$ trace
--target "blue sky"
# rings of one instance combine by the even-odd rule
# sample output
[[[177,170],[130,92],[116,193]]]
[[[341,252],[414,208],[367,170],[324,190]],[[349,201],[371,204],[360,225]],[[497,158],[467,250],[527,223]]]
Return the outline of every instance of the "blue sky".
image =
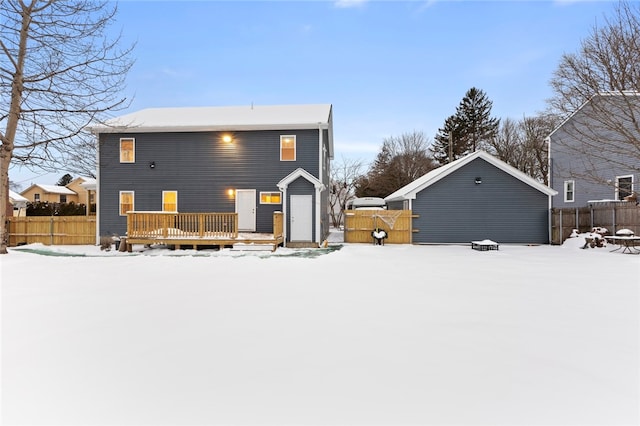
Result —
[[[493,103],[492,115],[499,118],[519,118],[541,111],[551,93],[549,81],[563,53],[575,52],[594,26],[612,12],[615,3],[610,1],[377,1],[373,0],[304,1],[120,1],[117,21],[110,29],[123,32],[124,43],[136,42],[135,63],[123,92],[133,100],[126,113],[149,107],[324,103],[333,104],[336,161],[347,158],[370,162],[376,155],[384,138],[421,130],[432,140],[446,118],[452,114],[468,89],[475,87],[484,91]],[[31,183],[55,183],[64,173],[45,175],[11,169],[10,179],[21,184],[24,190]]]

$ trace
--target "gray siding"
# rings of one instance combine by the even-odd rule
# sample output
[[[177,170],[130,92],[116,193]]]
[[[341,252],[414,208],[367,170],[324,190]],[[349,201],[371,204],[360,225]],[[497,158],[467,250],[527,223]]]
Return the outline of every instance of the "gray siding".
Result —
[[[419,192],[412,206],[413,212],[420,216],[413,221],[413,227],[420,230],[413,237],[415,243],[468,243],[474,240],[490,239],[500,243],[528,243],[543,244],[548,243],[548,196],[489,163],[481,159],[477,159]],[[482,184],[475,184],[475,177],[482,177]]]
[[[559,192],[552,199],[552,206],[556,208],[575,208],[587,206],[590,200],[613,200],[616,196],[616,176],[633,176],[634,191],[638,191],[638,180],[640,176],[630,163],[629,167],[624,166],[625,158],[612,158],[611,164],[600,161],[595,162],[589,159],[587,155],[581,153],[581,147],[572,140],[572,135],[562,128],[557,130],[550,139],[551,153],[550,169],[551,173],[550,187]],[[564,182],[568,180],[574,180],[574,202],[564,202]],[[584,174],[597,176],[597,181],[592,178],[585,178]]]
[[[320,163],[318,148],[319,130],[254,131],[233,132],[233,143],[225,143],[221,139],[224,132],[106,134],[100,134],[100,189],[99,193],[100,223],[100,234],[126,233],[126,217],[119,216],[119,191],[135,191],[135,211],[157,211],[162,209],[162,190],[178,190],[178,212],[235,212],[235,200],[227,195],[227,189],[256,189],[257,220],[256,232],[272,232],[272,212],[282,210],[282,205],[265,205],[259,203],[259,191],[278,192],[277,183],[297,168],[302,168],[318,178]],[[297,161],[280,161],[280,135],[296,135]],[[136,142],[135,163],[125,164],[119,162],[119,141],[121,137],[134,137]],[[150,161],[155,163],[155,168],[149,168]]]
[[[629,146],[627,138],[636,133],[625,121],[628,114],[623,110],[617,115],[610,112],[602,115],[602,124],[593,119],[598,113],[592,112],[591,102],[578,111],[550,135],[550,181],[549,186],[559,192],[552,199],[552,206],[556,208],[573,208],[586,207],[591,200],[613,200],[616,196],[616,176],[633,176],[633,190],[637,192],[640,176],[638,172],[637,155],[627,153],[623,147]],[[603,151],[607,161],[594,159],[587,151],[596,148],[584,146],[580,141],[583,134],[589,135],[586,143],[593,145],[598,141],[607,141]],[[564,182],[570,180],[575,182],[573,202],[565,202]],[[609,97],[604,105],[612,111],[616,107],[616,102],[624,99]],[[611,132],[617,119],[620,130],[627,127],[625,131]]]

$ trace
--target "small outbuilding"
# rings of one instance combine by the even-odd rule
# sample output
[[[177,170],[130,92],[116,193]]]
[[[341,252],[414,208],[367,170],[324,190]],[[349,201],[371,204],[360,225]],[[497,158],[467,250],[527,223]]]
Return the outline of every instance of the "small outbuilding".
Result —
[[[386,197],[385,201],[389,209],[411,210],[416,216],[413,221],[413,243],[469,243],[473,241],[489,239],[501,243],[536,244],[547,244],[550,240],[550,198],[558,192],[484,151],[477,151],[464,157],[433,170]]]
[[[20,217],[26,216],[26,208],[29,200],[17,193],[11,190],[9,190],[8,194],[9,198],[9,202],[7,206],[7,216]]]

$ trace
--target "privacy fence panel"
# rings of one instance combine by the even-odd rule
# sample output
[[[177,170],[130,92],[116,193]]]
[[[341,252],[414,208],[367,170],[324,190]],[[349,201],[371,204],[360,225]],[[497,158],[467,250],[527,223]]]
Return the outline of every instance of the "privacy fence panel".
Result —
[[[551,236],[551,240],[552,244],[562,244],[567,237],[572,233],[573,229],[577,229],[580,233],[589,231],[595,227],[601,227],[606,228],[612,236],[617,230],[624,229],[631,229],[636,235],[640,235],[640,207],[633,202],[612,202],[610,203],[598,203],[588,207],[573,209],[566,208],[560,209],[552,209],[551,214],[552,223]]]
[[[345,210],[344,242],[349,243],[373,243],[372,231],[376,229],[384,230],[388,235],[384,243],[397,244],[408,244],[412,243],[412,221],[413,217],[411,210]]]
[[[27,244],[40,243],[47,245],[83,245],[96,243],[96,220],[95,216],[57,216],[51,217],[35,216],[33,217],[12,217],[8,218],[9,225],[8,228],[9,233],[8,244],[11,247]]]

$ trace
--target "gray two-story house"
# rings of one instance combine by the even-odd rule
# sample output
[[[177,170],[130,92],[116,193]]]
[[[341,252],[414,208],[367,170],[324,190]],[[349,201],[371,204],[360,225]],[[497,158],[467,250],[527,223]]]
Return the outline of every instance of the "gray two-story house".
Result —
[[[593,96],[557,127],[548,137],[550,186],[559,193],[552,198],[552,208],[580,208],[599,201],[622,201],[637,191],[637,183],[640,176],[640,95],[636,92],[605,92]]]
[[[135,211],[195,213],[206,212],[237,212],[239,230],[243,232],[272,232],[272,218],[275,211],[283,212],[285,241],[320,244],[329,233],[328,196],[330,161],[333,157],[333,134],[332,105],[328,104],[168,108],[151,108],[118,117],[91,129],[98,137],[98,235],[125,234],[127,230],[127,212]]]

